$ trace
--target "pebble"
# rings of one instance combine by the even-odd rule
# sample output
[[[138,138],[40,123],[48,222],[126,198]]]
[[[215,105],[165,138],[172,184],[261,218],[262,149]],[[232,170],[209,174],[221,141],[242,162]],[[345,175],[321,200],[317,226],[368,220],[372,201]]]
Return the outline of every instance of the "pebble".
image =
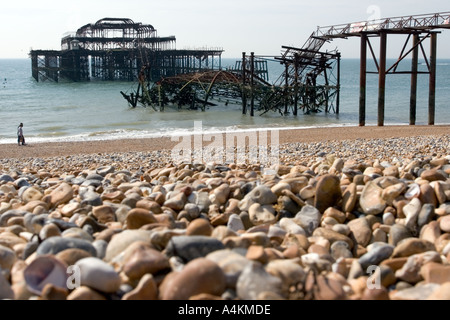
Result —
[[[169,257],[176,256],[187,262],[194,260],[198,258],[207,256],[210,253],[215,251],[224,249],[225,248],[224,244],[220,241],[216,239],[204,236],[179,236],[171,238],[165,250],[165,252]]]
[[[320,213],[324,213],[326,209],[333,206],[342,199],[342,192],[340,186],[340,182],[338,177],[334,175],[323,175],[319,180],[317,184],[315,197],[314,202],[314,206],[318,209]]]
[[[87,252],[93,256],[96,256],[97,253],[94,247],[89,241],[81,239],[75,238],[51,237],[46,240],[41,244],[39,246],[36,251],[37,255],[55,255],[62,251],[67,249],[74,248],[83,250]]]
[[[13,266],[17,259],[16,253],[11,249],[7,247],[3,246],[0,245],[0,270],[10,270]]]
[[[403,225],[399,224],[395,224],[390,228],[389,233],[389,244],[396,246],[401,241],[412,236],[411,232],[408,228]]]
[[[123,271],[127,276],[129,278],[133,280],[137,279],[141,279],[145,274],[156,274],[160,272],[170,268],[169,259],[163,254],[147,245],[147,247],[143,241],[144,245],[136,248],[128,257],[124,259],[123,264]]]
[[[392,255],[393,258],[404,257],[408,257],[412,255],[424,252],[431,251],[436,251],[434,244],[428,241],[420,239],[414,238],[407,238],[398,243],[398,245],[396,246]]]
[[[250,206],[248,210],[251,223],[255,226],[262,225],[272,224],[276,222],[275,210],[273,206],[269,205],[262,205],[258,203],[255,203]]]
[[[441,232],[450,233],[450,215],[448,215],[443,217],[442,217],[439,222],[440,229],[443,231]]]
[[[281,279],[272,275],[266,271],[262,264],[258,262],[252,262],[247,265],[242,272],[237,282],[236,287],[238,297],[243,300],[260,300],[262,294],[266,292],[272,292],[278,295],[283,296],[283,283]]]
[[[322,216],[322,215],[318,209],[313,206],[309,205],[305,205],[302,209],[292,220],[296,223],[305,231],[310,235],[319,227]]]
[[[201,258],[193,260],[189,263],[180,271],[167,275],[160,287],[160,296],[161,300],[186,300],[198,294],[209,294],[220,297],[225,291],[226,287],[226,280],[225,275],[221,268],[214,262],[205,258]]]
[[[440,255],[436,252],[430,251],[420,254],[416,254],[409,257],[406,262],[401,268],[397,270],[395,274],[397,278],[407,282],[414,284],[424,279],[420,273],[422,267],[426,264],[430,262],[441,262]]]
[[[149,211],[145,209],[137,208],[133,208],[135,209],[130,210],[127,215],[126,218],[126,224],[128,229],[130,230],[134,230],[139,229],[145,225],[156,223],[157,221],[154,215]]]
[[[366,218],[359,218],[351,221],[347,224],[356,240],[358,244],[364,247],[366,247],[369,243],[371,239],[372,235],[372,231],[368,221]]]
[[[131,291],[127,293],[123,296],[122,300],[145,301],[150,301],[157,300],[158,296],[158,288],[154,278],[151,274],[145,274],[140,280],[137,286]]]
[[[360,205],[365,214],[372,215],[377,215],[383,212],[386,207],[387,203],[382,197],[383,189],[378,186],[375,182],[371,181],[367,184],[366,184],[360,198]]]
[[[392,255],[394,251],[394,247],[390,245],[386,244],[379,246],[371,250],[365,254],[359,259],[359,263],[363,269],[364,270],[366,270],[369,266],[374,265],[378,265],[383,261],[387,259]]]
[[[151,237],[151,233],[147,231],[143,230],[124,230],[124,231],[114,235],[109,243],[107,248],[106,253],[104,260],[107,262],[109,262],[115,257],[125,250],[129,246],[133,243],[138,241],[142,241],[150,243]]]
[[[450,276],[450,266],[435,262],[431,262],[422,266],[420,270],[420,273],[423,278],[427,283],[431,283],[444,284],[445,282],[449,282]]]
[[[390,295],[391,300],[425,300],[429,297],[441,287],[437,284],[425,284],[423,285],[414,287],[395,292]]]

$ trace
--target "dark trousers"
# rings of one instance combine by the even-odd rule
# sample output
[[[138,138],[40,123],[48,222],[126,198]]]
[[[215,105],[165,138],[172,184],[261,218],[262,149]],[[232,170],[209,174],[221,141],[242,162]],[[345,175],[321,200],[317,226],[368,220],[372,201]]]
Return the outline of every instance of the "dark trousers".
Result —
[[[25,139],[23,135],[22,136],[18,136],[18,144],[21,145],[19,144],[25,145]]]

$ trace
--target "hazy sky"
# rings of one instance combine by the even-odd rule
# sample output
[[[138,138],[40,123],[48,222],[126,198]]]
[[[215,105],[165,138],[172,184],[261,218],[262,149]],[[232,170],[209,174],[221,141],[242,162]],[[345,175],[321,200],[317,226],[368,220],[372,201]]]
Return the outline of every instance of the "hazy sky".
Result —
[[[280,55],[282,45],[301,47],[317,26],[324,26],[369,20],[377,16],[381,18],[450,11],[449,0],[357,0],[332,1],[328,0],[256,0],[159,0],[80,0],[74,1],[56,0],[11,0],[2,2],[0,6],[0,38],[2,43],[0,47],[0,58],[27,58],[30,49],[60,49],[60,39],[64,33],[76,30],[83,25],[95,22],[106,17],[129,18],[135,21],[153,25],[158,31],[159,36],[176,36],[178,49],[206,47],[220,47],[225,50],[223,58],[239,58],[242,52],[254,52],[259,55]],[[326,49],[339,48],[345,58],[354,58],[359,56],[359,41],[355,38],[348,40],[337,40],[327,45]],[[450,58],[450,30],[444,30],[438,39],[438,58]],[[404,41],[397,36],[388,41],[390,57],[397,56]]]

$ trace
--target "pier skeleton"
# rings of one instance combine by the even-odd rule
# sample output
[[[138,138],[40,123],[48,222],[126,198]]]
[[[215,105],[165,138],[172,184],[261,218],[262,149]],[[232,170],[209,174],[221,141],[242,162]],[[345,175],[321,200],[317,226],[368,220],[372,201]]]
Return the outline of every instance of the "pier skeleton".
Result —
[[[32,75],[36,81],[42,81],[49,80],[57,82],[61,80],[78,81],[100,80],[105,81],[119,80],[124,81],[134,81],[145,64],[150,70],[149,74],[152,80],[184,73],[221,68],[221,62],[222,48],[205,48],[189,50],[176,50],[176,36],[159,37],[156,30],[152,25],[137,23],[130,19],[124,18],[104,18],[93,24],[88,24],[78,29],[76,33],[67,34],[61,39],[61,51],[49,50],[31,50],[30,55],[32,62]]]

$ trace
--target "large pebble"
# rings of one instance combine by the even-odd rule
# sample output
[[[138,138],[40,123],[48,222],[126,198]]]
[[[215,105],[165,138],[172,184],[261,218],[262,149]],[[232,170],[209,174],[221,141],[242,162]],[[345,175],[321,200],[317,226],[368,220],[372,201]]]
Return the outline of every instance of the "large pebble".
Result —
[[[342,210],[345,212],[352,212],[355,207],[357,200],[357,187],[355,183],[350,183],[347,187],[343,194],[342,205]]]
[[[296,286],[299,284],[303,283],[306,278],[306,273],[300,265],[292,260],[278,259],[269,262],[265,268],[268,273],[281,279],[283,284],[283,292],[287,293],[291,287]]]
[[[129,292],[123,296],[122,300],[131,300],[150,301],[157,300],[158,296],[158,288],[154,278],[151,274],[145,274],[140,280],[138,284],[135,289]]]
[[[160,287],[160,296],[161,300],[189,300],[190,297],[200,294],[210,294],[214,296],[221,296],[224,292],[226,288],[226,279],[223,271],[217,264],[212,261],[205,258],[200,258],[194,260],[187,264],[183,270],[175,273],[169,274],[164,280]]]
[[[353,241],[348,237],[333,230],[320,227],[321,228],[317,228],[313,233],[313,236],[323,237],[328,240],[332,244],[337,241],[342,241],[346,242],[349,246],[351,251],[353,249],[354,245]]]
[[[365,270],[370,266],[373,265],[377,266],[378,265],[383,261],[389,258],[392,254],[394,250],[394,247],[386,244],[387,245],[382,245],[375,248],[371,250],[364,255],[359,259],[359,262],[362,268]]]
[[[225,249],[223,250],[219,250],[208,254],[206,258],[210,260],[216,262],[223,271],[226,277],[227,287],[235,287],[238,279],[244,269],[251,261],[245,257],[237,251],[233,251],[229,249]]]
[[[0,269],[6,270],[10,270],[17,259],[16,253],[11,249],[7,247],[0,245]]]
[[[366,184],[360,198],[360,205],[363,210],[365,214],[372,215],[377,215],[383,212],[386,207],[387,203],[382,197],[383,189],[378,186],[375,182],[371,181],[367,184]]]
[[[403,207],[403,211],[406,217],[406,221],[405,223],[408,228],[413,231],[417,229],[417,225],[419,214],[421,210],[422,206],[422,204],[418,198],[413,198],[407,205]]]
[[[69,202],[73,197],[74,192],[72,188],[69,184],[65,183],[61,183],[59,187],[58,187],[50,193],[49,198],[49,202],[53,208],[54,207]]]
[[[340,186],[340,181],[338,177],[334,175],[326,175],[321,177],[320,176],[316,189],[316,193],[314,201],[314,206],[318,209],[320,213],[324,213],[327,208],[335,206],[342,198],[342,192]]]
[[[122,232],[114,235],[109,243],[107,248],[106,253],[104,260],[108,262],[125,250],[128,246],[135,242],[141,241],[145,242],[150,243],[151,237],[151,232],[144,230],[126,230]]]
[[[247,300],[260,300],[261,294],[264,294],[266,292],[272,292],[282,296],[283,292],[283,283],[281,279],[270,274],[269,274],[259,262],[252,262],[247,265],[241,274],[237,282],[236,286],[237,294],[240,299]]]
[[[389,233],[389,244],[396,246],[399,242],[403,240],[412,236],[411,232],[408,228],[403,225],[399,224],[395,224],[390,228]]]
[[[366,247],[369,243],[371,239],[372,235],[372,231],[369,223],[367,219],[365,218],[358,218],[360,219],[355,219],[349,222],[347,225],[349,227],[353,234],[358,244],[364,246],[362,247]]]
[[[409,301],[426,300],[430,296],[436,291],[439,290],[440,286],[439,284],[429,283],[431,284],[426,284],[398,291],[390,295],[391,300],[411,300]]]
[[[262,185],[255,188],[247,194],[241,202],[240,201],[239,208],[243,211],[248,211],[251,206],[256,203],[263,205],[268,205],[273,204],[277,202],[277,197],[270,188],[264,185]]]
[[[172,237],[167,246],[165,252],[169,257],[176,256],[187,262],[194,260],[198,258],[205,257],[209,254],[215,251],[224,249],[225,248],[224,244],[220,241],[216,239],[204,236],[180,236],[176,237]]]
[[[139,279],[146,274],[155,274],[159,272],[169,268],[170,266],[168,258],[163,254],[155,249],[143,247],[141,246],[135,250],[128,259],[124,263],[123,270],[126,275],[131,279]]]
[[[440,229],[444,232],[449,233],[450,233],[450,215],[449,215],[442,217],[439,222]]]
[[[130,230],[138,229],[145,225],[150,224],[156,223],[157,221],[154,215],[149,211],[145,209],[137,208],[130,210],[126,217],[127,228]]]
[[[275,214],[276,214],[274,207],[270,205],[261,205],[258,203],[254,203],[256,204],[251,205],[248,210],[250,219],[253,225],[257,226],[260,225],[272,224],[276,222],[276,218]]]
[[[11,300],[15,298],[15,295],[13,290],[12,289],[10,284],[2,274],[0,272],[0,300]]]
[[[435,245],[428,241],[420,239],[414,238],[407,238],[398,243],[392,255],[393,258],[402,257],[408,257],[412,255],[429,251],[436,251]]]
[[[444,265],[440,263],[434,262],[429,262],[431,263],[426,264],[420,269],[420,273],[424,279],[427,283],[432,283],[443,284],[450,281],[450,265]]]
[[[304,230],[310,235],[320,226],[322,215],[319,210],[315,207],[310,205],[305,205],[300,212],[298,212],[293,220],[296,223]]]
[[[94,247],[89,241],[81,239],[73,238],[51,237],[40,244],[36,252],[38,256],[39,255],[46,255],[50,254],[55,255],[62,251],[67,249],[74,248],[83,250],[87,251],[91,255],[95,257],[97,253]]]

